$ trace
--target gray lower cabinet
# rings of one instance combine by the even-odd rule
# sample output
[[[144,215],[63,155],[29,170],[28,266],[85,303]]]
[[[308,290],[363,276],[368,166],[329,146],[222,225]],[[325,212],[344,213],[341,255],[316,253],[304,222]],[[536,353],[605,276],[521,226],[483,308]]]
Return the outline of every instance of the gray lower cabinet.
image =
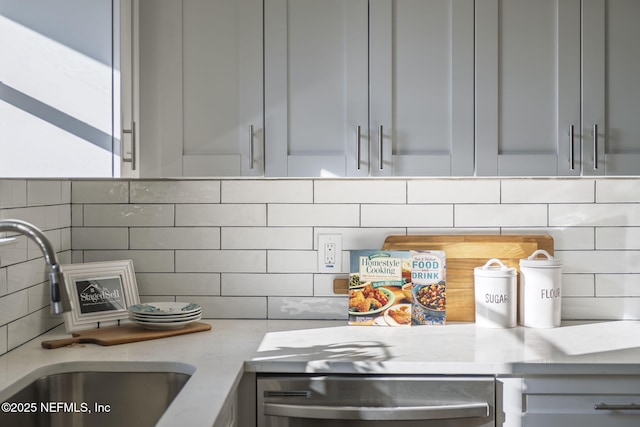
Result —
[[[630,427],[640,425],[640,376],[616,376],[612,375],[600,376],[577,376],[558,376],[539,376],[525,377],[523,382],[522,419],[522,427],[548,427],[552,426],[573,427]]]

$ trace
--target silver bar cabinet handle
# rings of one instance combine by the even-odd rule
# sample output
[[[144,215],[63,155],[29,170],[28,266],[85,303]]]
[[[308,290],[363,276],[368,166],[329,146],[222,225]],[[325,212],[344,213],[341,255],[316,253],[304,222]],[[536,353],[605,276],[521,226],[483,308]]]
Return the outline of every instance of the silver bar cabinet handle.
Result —
[[[612,404],[600,403],[594,405],[594,409],[597,410],[636,410],[634,411],[640,410],[640,405],[635,403],[625,404]]]
[[[286,417],[341,420],[424,420],[472,418],[481,418],[489,416],[489,406],[485,401],[476,403],[426,406],[388,407],[329,406],[313,405],[302,405],[271,403],[264,403],[263,410],[265,415]]]
[[[598,125],[594,123],[593,128],[593,147],[594,155],[593,153],[594,170],[598,170],[598,133],[597,135],[598,129]]]
[[[574,125],[570,125],[569,135],[570,145],[569,150],[569,154],[570,170],[573,171],[575,170],[574,151]]]
[[[254,167],[254,146],[253,142],[254,126],[250,124],[249,129],[250,133],[249,144],[249,169],[253,169]]]
[[[360,164],[361,156],[361,150],[360,146],[361,140],[361,126],[357,124],[356,134],[357,132],[356,139],[357,144],[356,148],[356,152],[357,170],[359,171],[361,168]]]
[[[378,150],[379,170],[383,170],[383,125],[379,126]]]
[[[121,143],[121,154],[122,162],[127,162],[131,163],[131,170],[136,170],[136,123],[132,121],[131,129],[123,129],[122,132],[124,134],[131,134],[132,139],[131,152],[131,158],[124,158],[124,138],[122,138]]]

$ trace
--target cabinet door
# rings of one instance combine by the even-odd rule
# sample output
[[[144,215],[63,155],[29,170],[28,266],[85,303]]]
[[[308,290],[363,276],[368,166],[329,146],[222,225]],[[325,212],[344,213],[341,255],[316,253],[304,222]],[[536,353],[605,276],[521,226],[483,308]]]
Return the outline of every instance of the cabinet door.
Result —
[[[633,375],[620,376],[608,375],[555,376],[530,377],[524,379],[522,406],[522,427],[533,427],[559,426],[568,427],[623,427],[640,425],[639,401],[640,397],[638,384],[639,378]]]
[[[265,142],[267,149],[266,174],[271,176],[368,176],[367,116],[367,0],[265,0]]]
[[[640,3],[636,0],[583,0],[582,13],[583,17],[582,34],[583,39],[582,88],[583,103],[582,130],[584,149],[584,175],[640,175],[640,127],[638,123],[640,111],[640,28],[637,24],[640,19]]]
[[[476,5],[476,175],[579,175],[580,169],[580,0],[477,0]]]
[[[140,0],[140,110],[141,176],[230,176],[263,174],[262,31],[262,2],[258,0],[183,0],[179,2]]]
[[[473,95],[473,1],[433,0],[370,0],[370,95],[371,175],[433,176],[470,175],[474,174]]]

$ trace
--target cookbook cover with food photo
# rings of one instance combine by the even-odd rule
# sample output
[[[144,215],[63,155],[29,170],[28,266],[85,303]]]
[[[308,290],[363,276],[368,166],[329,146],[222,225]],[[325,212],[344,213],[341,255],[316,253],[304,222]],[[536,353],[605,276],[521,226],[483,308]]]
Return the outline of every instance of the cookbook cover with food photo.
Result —
[[[350,257],[349,295],[348,321],[350,325],[401,326],[411,326],[411,253],[406,251],[360,250],[351,252]]]
[[[444,251],[426,251],[411,251],[412,312],[412,323],[419,325],[440,325],[445,323],[446,317],[446,257]]]

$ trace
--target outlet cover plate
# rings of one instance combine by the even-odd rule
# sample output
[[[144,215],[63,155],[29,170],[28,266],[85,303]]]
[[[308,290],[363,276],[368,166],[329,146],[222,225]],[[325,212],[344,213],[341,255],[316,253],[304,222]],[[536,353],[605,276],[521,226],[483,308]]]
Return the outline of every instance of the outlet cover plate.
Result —
[[[339,234],[318,234],[318,271],[322,273],[340,273],[342,268],[342,236]]]

